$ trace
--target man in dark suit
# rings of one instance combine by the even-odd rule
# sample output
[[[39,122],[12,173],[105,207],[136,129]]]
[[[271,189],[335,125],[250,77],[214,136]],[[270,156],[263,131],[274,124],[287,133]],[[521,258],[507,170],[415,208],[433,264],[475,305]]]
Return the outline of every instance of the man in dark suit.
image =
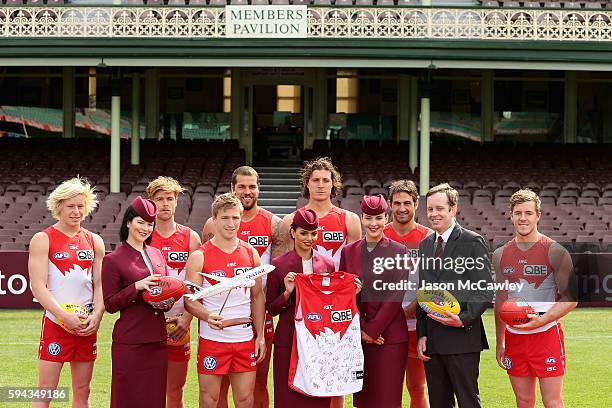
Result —
[[[462,227],[455,222],[458,200],[458,192],[446,183],[432,188],[426,195],[427,215],[431,227],[435,232],[422,241],[419,248],[420,263],[419,280],[419,288],[429,285],[446,284],[447,288],[459,301],[460,311],[458,315],[448,312],[442,317],[427,313],[421,308],[417,308],[417,351],[420,358],[424,361],[431,408],[454,407],[456,398],[460,408],[481,407],[478,384],[480,353],[483,349],[489,349],[481,316],[491,302],[493,291],[485,286],[492,282],[490,257],[488,249],[480,235]],[[467,283],[479,284],[486,289],[461,286]]]

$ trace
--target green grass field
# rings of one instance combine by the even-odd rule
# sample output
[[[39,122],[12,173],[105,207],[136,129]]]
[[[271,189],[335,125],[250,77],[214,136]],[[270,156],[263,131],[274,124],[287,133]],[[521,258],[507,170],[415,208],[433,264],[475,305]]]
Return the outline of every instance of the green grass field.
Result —
[[[565,378],[564,396],[567,407],[592,408],[612,407],[612,394],[610,390],[612,343],[612,309],[580,309],[574,311],[563,320],[566,341],[568,372]],[[37,379],[37,349],[40,330],[41,311],[3,310],[0,313],[0,358],[2,370],[0,377],[0,386],[35,386]],[[480,386],[482,400],[485,407],[515,407],[513,396],[507,376],[496,364],[494,349],[482,353],[481,363]],[[110,354],[112,328],[116,315],[106,315],[102,323],[98,340],[98,354],[92,386],[91,407],[105,407],[109,406],[111,365]],[[192,359],[185,391],[186,407],[197,407],[198,396],[196,371],[194,364],[195,350],[192,350]],[[485,314],[485,323],[490,344],[494,347],[494,326],[491,310]],[[61,386],[69,386],[70,382],[68,367],[64,367]],[[27,404],[7,403],[0,402],[1,407],[29,406]],[[409,407],[407,392],[404,392],[404,406]],[[70,407],[66,402],[52,405],[58,407]],[[352,406],[350,396],[346,401],[346,407]],[[270,373],[269,388],[272,392],[272,377]],[[192,328],[194,339],[196,326],[194,322]]]

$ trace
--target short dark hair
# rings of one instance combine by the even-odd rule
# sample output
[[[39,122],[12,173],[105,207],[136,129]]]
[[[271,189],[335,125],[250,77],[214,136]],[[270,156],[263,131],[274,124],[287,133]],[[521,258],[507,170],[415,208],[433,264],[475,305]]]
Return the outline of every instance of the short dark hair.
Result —
[[[126,225],[130,222],[135,218],[139,216],[133,208],[132,206],[128,206],[123,217],[121,227],[119,233],[119,237],[122,242],[124,242],[128,239],[129,231]],[[146,244],[149,245],[152,239],[152,233],[145,241]]]
[[[446,195],[449,206],[453,207],[458,205],[459,195],[457,190],[452,187],[447,183],[443,183],[433,187],[426,193],[426,198],[428,198],[432,195],[438,193],[443,193]]]
[[[389,202],[393,203],[394,195],[400,193],[406,193],[410,195],[414,203],[416,204],[418,200],[419,196],[417,188],[414,182],[410,180],[397,180],[393,181],[389,187]]]
[[[259,176],[256,170],[253,168],[249,166],[241,166],[237,168],[236,168],[233,173],[231,179],[231,187],[234,188],[237,182],[237,178],[239,175],[246,176],[252,176],[256,177],[257,183],[259,186]]]

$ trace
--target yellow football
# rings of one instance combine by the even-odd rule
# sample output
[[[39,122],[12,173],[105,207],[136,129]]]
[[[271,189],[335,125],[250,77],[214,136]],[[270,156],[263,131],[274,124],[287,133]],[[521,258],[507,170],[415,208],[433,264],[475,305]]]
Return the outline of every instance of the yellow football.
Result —
[[[77,304],[60,304],[61,308],[70,313],[76,314],[81,320],[82,321],[84,321],[90,314],[89,310],[85,307]],[[58,322],[62,327],[66,329],[62,322],[59,318],[57,318]]]
[[[444,313],[445,311],[449,311],[455,314],[460,314],[460,305],[456,298],[447,290],[417,290],[417,301],[421,308],[426,312],[441,317],[447,317]]]
[[[190,335],[189,331],[186,331],[186,332],[180,339],[175,341],[170,337],[172,333],[175,329],[176,328],[176,324],[172,322],[170,322],[166,324],[168,338],[167,336],[167,344],[171,346],[181,346],[185,344],[189,341],[190,337]]]

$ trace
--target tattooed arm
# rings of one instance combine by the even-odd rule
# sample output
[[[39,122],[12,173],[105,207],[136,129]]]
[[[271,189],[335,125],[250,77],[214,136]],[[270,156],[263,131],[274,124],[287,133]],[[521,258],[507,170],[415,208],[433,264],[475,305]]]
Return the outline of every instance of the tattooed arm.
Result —
[[[212,218],[209,218],[206,222],[203,228],[202,237],[202,244],[206,243],[208,241],[214,237],[214,230]]]
[[[277,216],[272,217],[272,240],[271,257],[275,258],[280,256],[287,252],[288,231],[282,220]]]

